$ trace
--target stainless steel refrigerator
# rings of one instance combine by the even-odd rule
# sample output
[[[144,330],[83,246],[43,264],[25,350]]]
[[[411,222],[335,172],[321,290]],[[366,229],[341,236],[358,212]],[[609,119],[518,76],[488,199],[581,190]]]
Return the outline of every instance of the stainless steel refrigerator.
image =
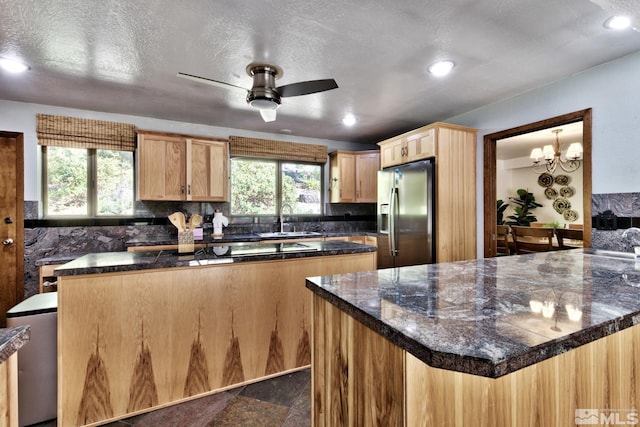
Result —
[[[395,167],[386,168],[378,172],[377,233],[378,250],[377,257],[378,268],[384,268],[431,263],[435,262],[434,215],[434,165],[431,160],[423,160]]]

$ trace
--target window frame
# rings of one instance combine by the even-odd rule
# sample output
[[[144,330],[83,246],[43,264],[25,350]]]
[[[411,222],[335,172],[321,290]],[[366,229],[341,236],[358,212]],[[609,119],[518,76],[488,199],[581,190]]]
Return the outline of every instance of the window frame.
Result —
[[[132,172],[133,184],[132,193],[133,211],[131,215],[112,215],[98,214],[97,175],[98,171],[97,158],[97,154],[98,148],[74,148],[87,151],[87,214],[79,215],[53,215],[49,213],[48,204],[49,197],[48,190],[48,147],[61,148],[65,147],[42,145],[42,178],[41,182],[42,190],[43,212],[43,218],[48,219],[80,219],[103,218],[135,218],[135,206],[137,185],[136,152],[132,151]],[[127,152],[124,150],[110,150],[113,151],[122,151]],[[103,148],[101,150],[108,150]]]
[[[233,159],[239,159],[276,164],[276,194],[275,213],[271,214],[233,214],[231,204],[233,200],[233,180],[230,178],[230,216],[234,218],[251,217],[262,218],[275,217],[279,217],[282,211],[283,200],[282,199],[282,164],[300,164],[320,167],[320,211],[318,214],[310,213],[309,214],[287,213],[283,214],[292,217],[310,217],[323,215],[325,202],[325,164],[313,162],[256,157],[237,155],[235,156],[230,156],[230,162],[233,162]],[[230,171],[234,168],[230,167]]]

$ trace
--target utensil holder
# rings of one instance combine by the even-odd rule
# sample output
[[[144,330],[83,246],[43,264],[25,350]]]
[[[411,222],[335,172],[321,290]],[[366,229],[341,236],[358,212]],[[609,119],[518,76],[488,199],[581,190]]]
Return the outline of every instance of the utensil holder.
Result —
[[[178,253],[182,254],[183,253],[194,253],[194,235],[193,231],[178,231]]]

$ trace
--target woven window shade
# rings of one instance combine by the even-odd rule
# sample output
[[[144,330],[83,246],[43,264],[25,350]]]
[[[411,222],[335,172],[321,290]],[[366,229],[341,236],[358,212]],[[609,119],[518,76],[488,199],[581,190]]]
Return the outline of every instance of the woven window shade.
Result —
[[[328,154],[327,147],[322,145],[308,144],[243,137],[235,136],[229,136],[231,156],[242,156],[294,161],[318,163],[326,163]]]
[[[115,150],[120,151],[135,151],[135,129],[134,125],[123,123],[41,114],[36,114],[36,128],[39,145],[55,146],[75,148]]]

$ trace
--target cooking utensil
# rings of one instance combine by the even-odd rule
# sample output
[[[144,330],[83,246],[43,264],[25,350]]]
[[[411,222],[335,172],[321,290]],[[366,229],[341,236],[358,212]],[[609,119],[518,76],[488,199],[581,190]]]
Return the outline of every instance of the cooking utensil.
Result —
[[[194,228],[196,228],[202,224],[202,216],[198,214],[195,214],[190,217],[189,222],[189,230],[193,231]]]
[[[186,231],[186,222],[184,214],[181,212],[175,212],[168,216],[168,217],[170,221],[178,230],[178,231],[182,232]]]

